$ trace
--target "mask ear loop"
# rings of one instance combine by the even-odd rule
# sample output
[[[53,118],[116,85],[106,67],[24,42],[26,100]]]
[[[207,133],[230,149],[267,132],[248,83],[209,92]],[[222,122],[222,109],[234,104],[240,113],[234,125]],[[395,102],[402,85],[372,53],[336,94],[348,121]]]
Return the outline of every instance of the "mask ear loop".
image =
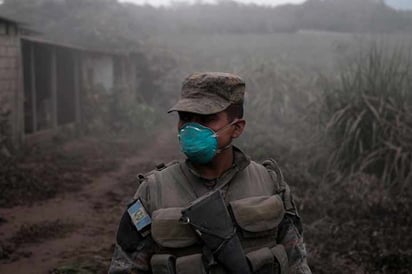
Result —
[[[233,125],[241,119],[237,119],[237,118],[235,119],[231,122],[225,126],[218,130],[214,133],[214,137],[218,137],[219,136],[218,133],[223,131],[229,127]]]
[[[232,122],[220,129],[214,133],[214,137],[218,138],[216,137],[220,136],[218,134],[218,132],[220,132],[233,125],[240,120],[236,118]],[[232,143],[231,143],[226,146],[222,148],[218,148],[216,151],[216,154],[218,154],[230,148],[231,146],[232,148]]]

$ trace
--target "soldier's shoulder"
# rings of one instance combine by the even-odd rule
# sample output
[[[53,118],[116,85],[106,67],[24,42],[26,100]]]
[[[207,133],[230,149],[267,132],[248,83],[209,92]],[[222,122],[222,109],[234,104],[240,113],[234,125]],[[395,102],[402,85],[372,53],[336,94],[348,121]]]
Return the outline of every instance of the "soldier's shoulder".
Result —
[[[180,161],[175,160],[168,163],[160,163],[156,165],[153,169],[148,172],[144,173],[139,173],[136,177],[139,183],[140,184],[141,184],[146,181],[152,181],[157,177],[162,176],[168,176],[177,171],[180,165]]]
[[[138,186],[136,191],[134,195],[134,199],[139,198],[148,198],[150,195],[150,193],[157,193],[162,184],[169,181],[171,178],[176,177],[177,172],[179,172],[180,168],[180,161],[173,161],[166,164],[162,163],[157,165],[151,170],[145,173],[141,173],[136,176]]]
[[[260,168],[264,168],[263,162],[255,161],[257,160],[250,159],[250,162],[249,167],[255,168],[254,167]]]
[[[274,176],[276,181],[281,180],[283,180],[283,175],[281,170],[278,164],[275,160],[271,159],[269,159],[261,162],[257,162],[253,160],[251,160],[249,165],[248,168],[256,169],[257,170],[261,172],[268,172]]]
[[[279,192],[283,190],[285,183],[283,175],[281,170],[279,166],[276,161],[272,159],[267,159],[269,160],[265,160],[262,162],[258,162],[251,160],[250,163],[247,168],[252,171],[252,169],[254,174],[260,174],[260,176],[269,176],[276,190],[276,192]]]

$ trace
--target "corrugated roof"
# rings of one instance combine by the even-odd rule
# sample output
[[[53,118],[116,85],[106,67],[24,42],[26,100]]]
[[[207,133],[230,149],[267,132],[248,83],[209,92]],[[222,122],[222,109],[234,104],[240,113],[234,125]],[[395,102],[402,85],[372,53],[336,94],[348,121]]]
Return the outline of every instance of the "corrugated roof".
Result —
[[[25,36],[21,36],[22,40],[24,40],[37,43],[45,44],[53,46],[62,47],[74,50],[99,54],[117,56],[128,56],[128,54],[119,52],[109,51],[99,50],[86,48],[70,44],[57,42],[44,39],[39,37]]]
[[[2,22],[15,25],[21,30],[28,34],[40,34],[40,32],[39,32],[28,27],[27,28],[28,24],[24,22],[15,20],[8,17],[4,16],[0,14],[0,22]]]
[[[18,25],[26,25],[25,23],[17,21],[13,19],[8,18],[2,15],[0,15],[0,21],[8,23],[10,23]]]
[[[24,40],[37,43],[45,44],[55,46],[68,48],[76,50],[85,51],[86,49],[81,47],[69,44],[61,43],[44,39],[39,37],[23,36],[22,35],[22,40]]]

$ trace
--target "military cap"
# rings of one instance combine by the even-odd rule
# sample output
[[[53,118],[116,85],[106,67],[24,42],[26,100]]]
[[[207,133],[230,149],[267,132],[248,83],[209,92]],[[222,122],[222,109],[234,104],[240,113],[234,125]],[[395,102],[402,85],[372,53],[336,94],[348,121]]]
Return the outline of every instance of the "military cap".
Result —
[[[179,111],[195,113],[204,115],[213,114],[223,111],[232,104],[243,104],[245,88],[245,83],[240,76],[228,73],[216,72],[206,72],[204,73],[194,73],[187,77],[183,82],[181,96],[178,102],[167,112]]]

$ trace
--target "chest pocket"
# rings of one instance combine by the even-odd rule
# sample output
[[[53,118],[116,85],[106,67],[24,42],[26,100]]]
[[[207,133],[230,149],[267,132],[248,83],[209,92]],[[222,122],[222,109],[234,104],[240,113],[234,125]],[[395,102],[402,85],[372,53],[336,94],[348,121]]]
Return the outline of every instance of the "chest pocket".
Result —
[[[284,217],[285,211],[282,199],[279,195],[273,195],[271,196],[265,196],[251,197],[230,202],[230,207],[237,225],[241,228],[241,232],[244,238],[255,238],[267,236],[276,232],[278,226]]]
[[[152,222],[151,231],[153,240],[158,244],[163,247],[170,248],[181,248],[190,246],[198,242],[197,236],[190,226],[179,222],[181,215],[182,208],[166,208],[155,210],[152,214]]]

